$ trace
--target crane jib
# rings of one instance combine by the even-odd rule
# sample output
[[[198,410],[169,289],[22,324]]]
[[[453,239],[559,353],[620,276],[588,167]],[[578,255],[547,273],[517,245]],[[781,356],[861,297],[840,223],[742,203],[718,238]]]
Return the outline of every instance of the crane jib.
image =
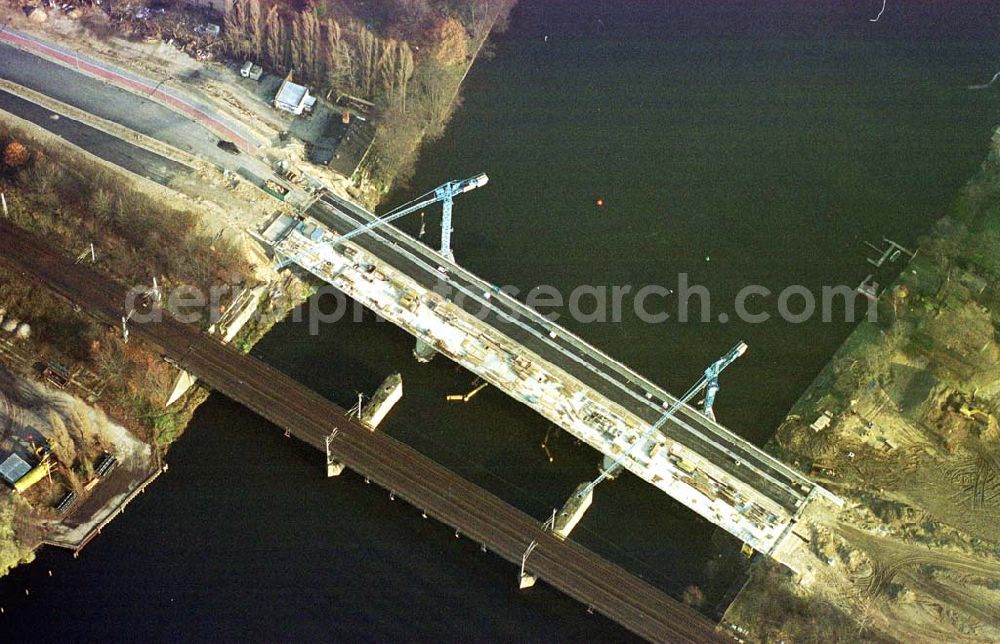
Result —
[[[488,184],[488,177],[484,172],[474,177],[460,181],[454,181],[443,184],[429,193],[434,196],[404,206],[362,226],[331,239],[324,239],[303,251],[278,263],[278,269],[283,268],[310,254],[321,247],[347,241],[360,235],[438,202],[443,200],[444,220],[442,224],[442,236],[441,251],[448,259],[452,259],[450,247],[451,221],[451,201],[454,196]]]

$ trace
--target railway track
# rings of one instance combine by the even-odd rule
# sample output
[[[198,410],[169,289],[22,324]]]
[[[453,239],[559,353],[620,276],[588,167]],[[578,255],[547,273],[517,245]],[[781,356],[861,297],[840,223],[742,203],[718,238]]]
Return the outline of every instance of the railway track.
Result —
[[[238,352],[165,314],[162,322],[132,325],[131,335],[173,359],[217,391],[243,405],[324,453],[329,436],[331,455],[351,469],[518,566],[530,542],[539,543],[527,563],[527,570],[561,591],[650,641],[701,642],[721,640],[714,623],[632,574],[574,542],[558,540],[531,517],[384,433],[368,431],[338,406],[261,361]],[[108,325],[119,325],[127,288],[88,267],[78,266],[31,234],[0,219],[0,262],[53,290]]]

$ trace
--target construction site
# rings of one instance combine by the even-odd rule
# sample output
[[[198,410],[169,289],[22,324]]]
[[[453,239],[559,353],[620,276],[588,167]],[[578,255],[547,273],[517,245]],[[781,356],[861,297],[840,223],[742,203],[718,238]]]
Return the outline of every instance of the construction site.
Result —
[[[13,492],[4,496],[0,574],[46,544],[78,552],[166,469],[162,456],[213,386],[325,454],[327,476],[353,469],[441,522],[520,567],[516,583],[525,591],[541,578],[646,638],[665,639],[670,621],[692,620],[680,637],[707,638],[715,626],[632,573],[612,566],[570,539],[606,481],[626,470],[737,540],[751,564],[750,579],[725,613],[721,630],[739,641],[812,641],[837,640],[994,642],[1000,638],[1000,318],[996,176],[1000,176],[1000,134],[981,174],[965,189],[960,206],[911,251],[890,240],[871,246],[873,271],[855,291],[877,309],[878,319],[862,322],[792,409],[765,450],[717,423],[713,410],[720,374],[748,350],[738,337],[677,397],[456,263],[450,237],[452,198],[487,184],[485,173],[447,183],[378,217],[368,207],[386,191],[377,135],[391,104],[318,88],[293,71],[251,56],[228,57],[220,39],[225,31],[211,4],[195,13],[145,5],[108,10],[96,1],[31,5],[0,37],[0,55],[13,62],[0,81],[1,126],[3,222],[45,240],[65,275],[54,276],[39,258],[23,262],[51,292],[23,282],[14,251],[40,242],[29,238],[11,241],[0,297],[0,475]],[[426,363],[439,354],[475,376],[467,393],[448,394],[447,402],[466,403],[486,389],[501,391],[596,453],[597,477],[579,483],[547,521],[526,516],[376,429],[402,394],[402,379],[395,373],[349,413],[245,355],[266,330],[324,282],[414,337],[413,358]],[[227,290],[203,318],[183,328],[175,321],[140,329],[132,316],[166,308],[163,293],[189,283],[207,287],[224,280]],[[428,246],[390,223],[442,207],[441,245]],[[114,296],[127,285],[142,293],[138,304],[123,312]],[[118,27],[106,40],[87,39],[110,18]],[[39,29],[42,24],[63,40],[55,47]],[[644,599],[638,608],[617,583]],[[131,58],[123,69],[108,61]]]
[[[1000,637],[1000,488],[1000,322],[995,259],[998,255],[995,186],[998,154],[995,148],[979,174],[964,190],[956,218],[941,219],[893,284],[878,292],[879,322],[862,322],[791,411],[768,447],[845,500],[844,509],[821,520],[809,535],[814,574],[797,581],[761,563],[725,616],[735,631],[755,640],[821,641],[817,624],[841,623],[834,639],[887,639],[903,641],[996,642]],[[795,604],[796,610],[781,612],[768,606]],[[839,620],[825,619],[839,610]]]
[[[579,486],[565,524],[575,524],[589,507],[594,488],[606,478],[626,468],[740,539],[749,547],[798,570],[800,538],[793,536],[827,505],[839,505],[840,499],[718,426],[711,411],[720,372],[747,349],[740,344],[709,369],[704,377],[679,399],[673,397],[625,367],[453,263],[450,243],[452,198],[487,183],[485,174],[463,181],[450,182],[430,192],[428,198],[401,207],[379,218],[341,203],[317,202],[315,221],[279,216],[262,229],[261,240],[271,246],[280,266],[297,264],[416,337],[415,357],[428,361],[438,351],[592,446],[604,456],[603,474],[591,484]],[[415,240],[385,227],[388,223],[439,201],[444,202],[441,249],[436,254]],[[438,279],[459,287],[492,314],[476,316],[469,314],[470,303],[458,304],[437,293]],[[520,333],[501,332],[493,318],[513,321],[524,330]],[[699,413],[686,406],[707,389],[705,408]],[[628,391],[634,382],[642,382],[637,391]]]

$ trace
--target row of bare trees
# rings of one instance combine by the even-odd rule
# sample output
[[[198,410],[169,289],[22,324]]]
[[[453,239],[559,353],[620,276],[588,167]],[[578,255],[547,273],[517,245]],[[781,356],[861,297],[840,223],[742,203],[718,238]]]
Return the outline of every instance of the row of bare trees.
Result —
[[[265,0],[236,0],[226,17],[226,36],[228,46],[234,54],[251,57],[280,72],[292,71],[302,81],[330,87],[405,109],[407,89],[415,67],[413,51],[407,42],[378,36],[359,21],[350,17],[342,24],[333,17],[320,18],[317,9],[311,6],[303,11],[283,11],[277,3],[265,8]]]
[[[493,29],[503,25],[515,0],[389,0],[375,7],[350,6],[333,0],[317,0],[300,11],[273,0],[235,0],[225,19],[226,45],[232,54],[251,58],[281,73],[292,71],[296,80],[323,89],[329,88],[372,101],[380,108],[374,147],[366,159],[365,180],[384,189],[394,179],[407,179],[420,140],[440,134],[458,98],[458,89],[469,64]]]

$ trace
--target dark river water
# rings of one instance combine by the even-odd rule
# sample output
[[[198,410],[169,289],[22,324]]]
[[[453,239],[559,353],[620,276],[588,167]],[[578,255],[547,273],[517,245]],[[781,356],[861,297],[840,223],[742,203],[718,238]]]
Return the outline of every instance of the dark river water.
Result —
[[[1000,70],[1000,9],[991,2],[919,2],[892,0],[876,23],[880,1],[602,2],[523,0],[488,58],[479,62],[466,81],[465,100],[443,138],[425,148],[410,190],[401,190],[388,201],[399,204],[447,180],[488,172],[490,184],[456,199],[454,244],[458,261],[496,283],[526,290],[545,283],[568,295],[580,285],[678,288],[679,274],[710,292],[710,320],[679,322],[676,299],[650,299],[648,309],[673,313],[665,323],[643,321],[625,297],[620,322],[585,322],[563,315],[562,323],[677,394],[687,389],[705,367],[742,338],[751,350],[725,373],[716,410],[721,422],[761,445],[852,327],[844,322],[778,320],[777,293],[796,284],[818,295],[824,285],[857,284],[869,273],[864,243],[887,237],[910,246],[945,212],[984,156],[1000,103],[1000,89],[969,91]],[[516,569],[353,475],[326,480],[318,456],[221,396],[212,395],[168,457],[171,469],[75,560],[61,552],[44,550],[36,563],[0,581],[0,641],[29,639],[200,640],[598,640],[627,638],[629,634],[541,584],[528,592],[516,591]],[[541,417],[489,388],[467,404],[445,403],[445,395],[469,391],[473,377],[439,357],[426,366],[414,363],[409,336],[367,313],[361,321],[326,326],[312,337],[306,323],[280,323],[253,352],[337,401],[350,406],[358,391],[370,392],[392,371],[403,372],[405,395],[382,427],[542,520],[581,482],[594,476],[598,455],[560,431],[549,432],[551,463],[540,446],[550,427]],[[741,579],[737,543],[648,485],[626,475],[602,486],[573,537],[677,596],[692,583],[705,590],[709,615]],[[773,313],[771,322],[737,321],[733,298],[754,283],[775,293],[749,300],[752,311]],[[438,213],[427,211],[429,240]]]

